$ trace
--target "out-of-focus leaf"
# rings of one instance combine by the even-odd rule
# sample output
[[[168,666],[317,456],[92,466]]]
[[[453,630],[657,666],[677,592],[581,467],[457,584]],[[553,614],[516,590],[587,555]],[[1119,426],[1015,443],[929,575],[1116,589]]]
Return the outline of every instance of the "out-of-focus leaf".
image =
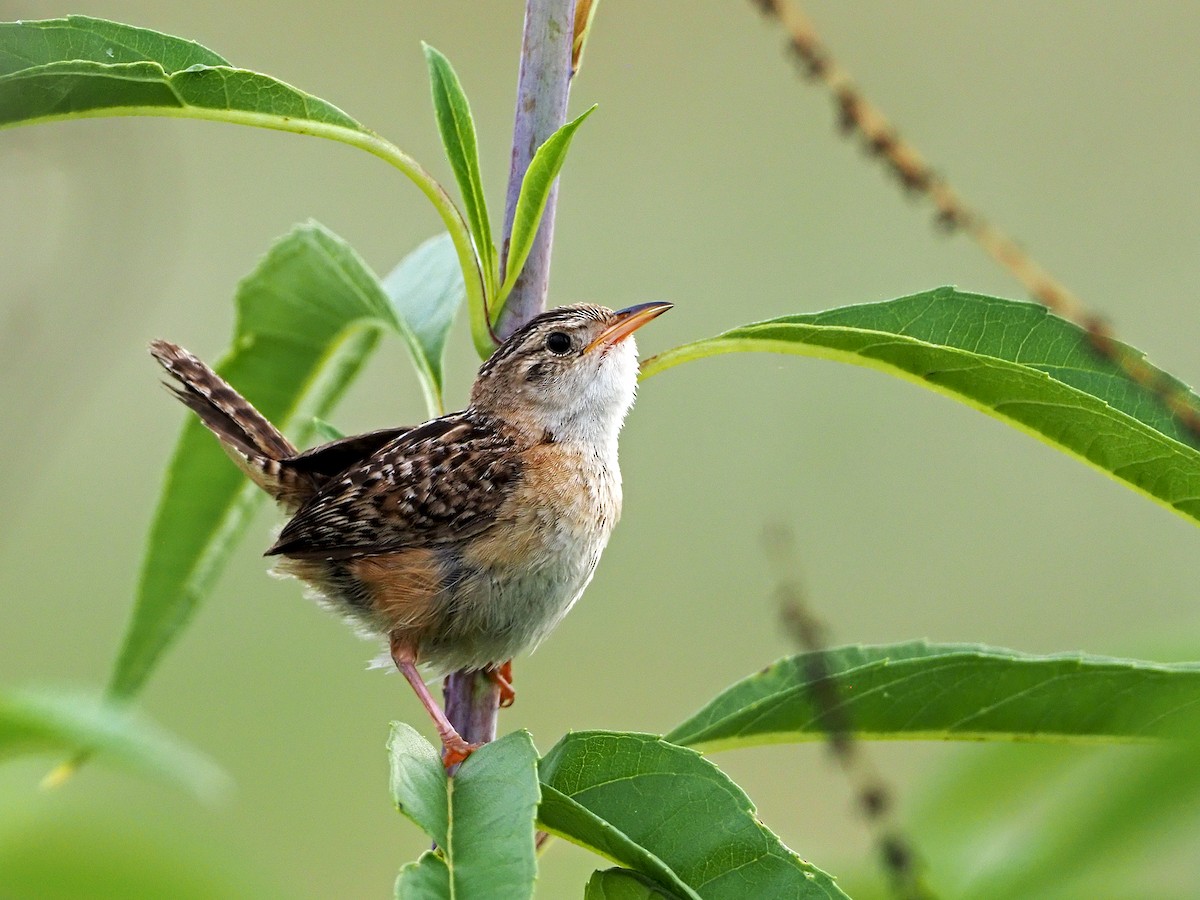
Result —
[[[657,885],[651,880],[637,872],[627,869],[614,868],[594,872],[587,883],[585,890],[585,900],[679,900],[676,895]]]
[[[1031,747],[997,748],[973,752],[920,800],[910,828],[927,859],[927,873],[941,896],[997,900],[1013,897],[1175,896],[1182,879],[1200,873],[1195,864],[1179,869],[1178,859],[1195,858],[1194,847],[1200,832],[1200,775],[1196,744],[1090,750]]]
[[[319,442],[326,443],[336,441],[347,436],[335,426],[325,420],[318,417],[314,417],[312,423],[312,434]]]
[[[153,900],[231,900],[238,897],[259,900],[294,900],[297,891],[255,854],[259,849],[226,825],[228,815],[209,816],[203,833],[188,825],[187,811],[170,810],[151,824],[137,803],[125,804],[93,796],[88,802],[77,795],[48,802],[25,802],[10,795],[0,807],[0,895],[7,900]]]
[[[537,816],[543,828],[636,870],[682,897],[715,900],[751,897],[831,898],[845,896],[828,875],[800,859],[757,819],[751,800],[715,766],[695,752],[665,742],[652,735],[606,732],[569,733],[542,760],[539,768],[544,797]]]
[[[299,226],[277,242],[236,291],[237,317],[231,349],[215,368],[267,418],[298,441],[304,440],[314,416],[324,416],[357,374],[383,329],[396,326],[392,309],[375,276],[347,244],[317,223]],[[138,691],[165,650],[185,626],[221,570],[260,493],[230,461],[197,418],[187,412],[185,426],[168,469],[164,488],[151,530],[133,615],[111,683],[112,694],[127,697]]]
[[[4,689],[0,693],[0,758],[29,754],[66,753],[72,756],[93,755],[138,773],[156,776],[181,785],[199,797],[210,800],[217,798],[229,789],[228,777],[209,759],[170,735],[127,706],[80,693]]]
[[[1012,425],[1085,462],[1195,522],[1200,519],[1200,450],[1155,394],[1133,381],[1111,362],[1096,355],[1084,330],[1049,313],[1043,306],[942,289],[887,302],[845,307],[816,314],[789,316],[746,326],[671,350],[647,360],[641,373],[644,378],[686,361],[729,352],[770,352],[826,357],[886,371],[948,395]],[[1179,381],[1143,361],[1137,351],[1125,348],[1153,380],[1181,400],[1200,408],[1200,399]]]
[[[829,675],[839,700],[839,711],[861,738],[1080,741],[1119,741],[1196,735],[1200,721],[1200,663],[1166,664],[1073,654],[1036,656],[976,645],[940,645],[914,642],[893,645],[844,647],[821,652],[821,670]],[[825,734],[821,713],[812,703],[810,654],[801,654],[777,662],[731,686],[665,737],[671,742],[711,750],[757,744],[819,739]]]
[[[404,258],[383,280],[382,286],[390,301],[398,329],[408,346],[420,377],[430,415],[435,416],[444,414],[444,352],[447,336],[465,294],[465,286],[450,234],[442,234],[426,241]]]
[[[461,192],[466,215],[486,282],[488,296],[494,296],[498,275],[498,265],[490,225],[480,169],[476,133],[469,103],[455,71],[447,58],[432,46],[423,44],[429,75],[435,114],[445,150]]]
[[[511,233],[509,237],[504,280],[498,298],[491,308],[492,320],[498,320],[507,298],[518,278],[531,250],[553,185],[560,172],[576,130],[595,109],[594,105],[577,118],[555,131],[536,151],[524,175],[515,208]]]
[[[500,900],[527,900],[532,897],[536,873],[534,820],[539,798],[536,750],[527,732],[515,732],[476,751],[464,762],[453,779],[447,779],[438,751],[408,725],[394,722],[388,745],[391,767],[392,794],[398,809],[431,836],[438,847],[402,869],[396,884],[396,898],[485,897]]]

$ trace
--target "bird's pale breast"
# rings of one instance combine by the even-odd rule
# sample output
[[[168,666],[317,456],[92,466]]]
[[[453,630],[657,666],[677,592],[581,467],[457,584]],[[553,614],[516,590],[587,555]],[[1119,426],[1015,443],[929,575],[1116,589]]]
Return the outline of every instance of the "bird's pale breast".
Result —
[[[615,447],[600,450],[547,443],[524,451],[521,481],[498,512],[494,526],[459,548],[457,565],[438,604],[446,610],[439,627],[429,631],[422,640],[418,656],[436,669],[470,668],[498,664],[536,645],[564,616],[588,584],[621,510],[621,487]]]
[[[491,527],[461,542],[447,541],[434,548],[413,548],[343,560],[285,560],[282,568],[315,586],[335,608],[380,633],[398,635],[411,645],[419,661],[435,672],[496,665],[536,645],[568,611],[589,582],[621,510],[621,486],[615,446],[593,449],[546,443],[523,451],[520,480],[498,509]]]

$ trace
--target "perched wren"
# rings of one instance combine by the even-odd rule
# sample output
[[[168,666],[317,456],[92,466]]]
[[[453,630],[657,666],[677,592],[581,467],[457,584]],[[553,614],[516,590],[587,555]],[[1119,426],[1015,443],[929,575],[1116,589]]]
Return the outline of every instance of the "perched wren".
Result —
[[[506,689],[507,661],[533,647],[555,627],[587,587],[621,509],[621,481],[617,452],[618,431],[634,400],[638,365],[632,332],[672,307],[659,301],[617,311],[594,305],[564,306],[541,314],[511,335],[480,368],[466,409],[411,428],[385,429],[342,439],[302,452],[203,362],[173,343],[154,341],[151,354],[175,380],[173,391],[219,439],[223,448],[257,485],[273,497],[291,517],[266,555],[280,557],[278,569],[310,585],[326,604],[369,632],[388,637],[391,657],[435,721],[448,765],[463,760],[474,748],[457,733],[427,688],[417,665],[434,675],[462,669],[487,671]]]

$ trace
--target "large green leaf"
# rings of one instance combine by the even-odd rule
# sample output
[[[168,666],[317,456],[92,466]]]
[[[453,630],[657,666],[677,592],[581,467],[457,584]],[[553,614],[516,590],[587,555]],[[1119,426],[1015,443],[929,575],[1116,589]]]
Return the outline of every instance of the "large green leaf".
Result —
[[[577,118],[556,130],[536,151],[524,175],[515,208],[511,231],[508,240],[504,282],[491,311],[493,320],[498,320],[504,304],[523,268],[533,245],[552,188],[561,170],[575,132],[587,117],[597,108],[593,105]]]
[[[436,118],[446,153],[462,195],[467,221],[472,233],[487,287],[486,296],[494,296],[498,274],[498,265],[490,225],[480,169],[475,127],[468,100],[456,74],[448,59],[432,46],[423,43],[430,81]]]
[[[897,300],[841,308],[815,314],[790,316],[738,328],[712,338],[684,345],[645,361],[644,378],[686,361],[728,352],[772,352],[827,357],[887,371],[949,395],[1013,425],[1090,464],[1192,520],[1200,520],[1200,452],[1156,396],[1092,351],[1085,331],[1049,313],[1044,307],[943,288]],[[1150,377],[1200,408],[1200,400],[1176,379],[1143,362]]]
[[[74,16],[64,19],[0,24],[0,126],[92,115],[177,115],[228,120],[291,131],[302,131],[307,127],[332,126],[346,131],[368,133],[357,121],[327,102],[260,73],[234,67],[213,51],[183,39],[103,20]]]
[[[696,752],[669,744],[652,735],[605,732],[568,733],[543,759],[539,767],[543,797],[538,816],[542,827],[640,872],[681,897],[714,900],[751,897],[831,898],[845,896],[828,875],[800,859],[758,820],[749,798],[715,766]]]
[[[392,794],[398,809],[434,839],[436,847],[402,869],[396,884],[396,898],[494,898],[498,900],[527,900],[532,896],[536,877],[535,833],[534,820],[539,798],[537,752],[527,731],[514,732],[477,750],[461,767],[453,779],[447,778],[439,752],[407,724],[393,723],[388,745],[391,767]]]
[[[677,900],[677,896],[634,870],[613,868],[594,872],[587,883],[585,890],[584,900]]]
[[[687,900],[699,900],[699,896],[679,874],[675,873],[670,864],[662,860],[624,831],[620,825],[606,821],[587,808],[543,781],[541,786],[542,798],[538,815],[540,825],[548,831],[562,836],[608,859],[619,862],[651,877],[658,883],[669,887]]]
[[[103,20],[75,16],[61,19],[0,24],[0,127],[94,116],[158,116],[199,118],[305,134],[338,141],[369,152],[403,172],[433,204],[451,236],[473,308],[482,306],[483,282],[467,225],[443,189],[416,161],[330,103],[262,73],[234,67],[216,53],[197,44],[159,33]]]
[[[31,753],[68,753],[73,756],[92,755],[140,773],[161,777],[179,784],[201,797],[212,798],[223,794],[229,787],[227,776],[203,755],[181,743],[125,705],[84,694],[6,689],[0,691],[0,758]]]
[[[1082,655],[1035,656],[975,645],[940,645],[914,642],[882,646],[851,646],[820,652],[819,668],[830,680],[840,700],[838,711],[858,735],[868,738],[1076,741],[1122,741],[1195,735],[1200,724],[1200,663],[1166,664]],[[673,743],[711,750],[759,744],[821,739],[823,714],[812,703],[810,673],[816,669],[811,654],[801,654],[777,662],[731,686],[665,737]]]
[[[374,275],[348,245],[318,224],[310,223],[298,227],[274,245],[256,269],[239,285],[236,300],[238,312],[231,349],[216,368],[271,421],[301,442],[311,427],[313,416],[324,416],[356,375],[384,328],[398,328],[395,312]],[[165,485],[151,530],[134,612],[110,686],[114,695],[130,696],[142,686],[156,662],[188,621],[222,567],[260,493],[230,461],[196,417],[189,415],[167,472]],[[164,400],[164,415],[172,413]]]
[[[147,61],[158,61],[166,71],[176,72],[192,66],[230,66],[226,59],[197,43],[150,30],[83,16],[70,16],[58,19],[0,24],[0,77],[18,71],[65,60],[75,60],[114,64]]]

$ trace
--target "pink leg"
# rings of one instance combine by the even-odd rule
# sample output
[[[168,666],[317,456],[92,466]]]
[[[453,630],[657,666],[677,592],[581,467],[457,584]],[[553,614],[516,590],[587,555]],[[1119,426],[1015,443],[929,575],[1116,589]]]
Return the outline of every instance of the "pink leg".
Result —
[[[412,651],[402,645],[393,637],[391,641],[391,654],[396,667],[407,680],[433,720],[443,745],[443,760],[446,767],[461,763],[481,745],[467,743],[457,732],[427,688],[416,666],[415,656]]]

